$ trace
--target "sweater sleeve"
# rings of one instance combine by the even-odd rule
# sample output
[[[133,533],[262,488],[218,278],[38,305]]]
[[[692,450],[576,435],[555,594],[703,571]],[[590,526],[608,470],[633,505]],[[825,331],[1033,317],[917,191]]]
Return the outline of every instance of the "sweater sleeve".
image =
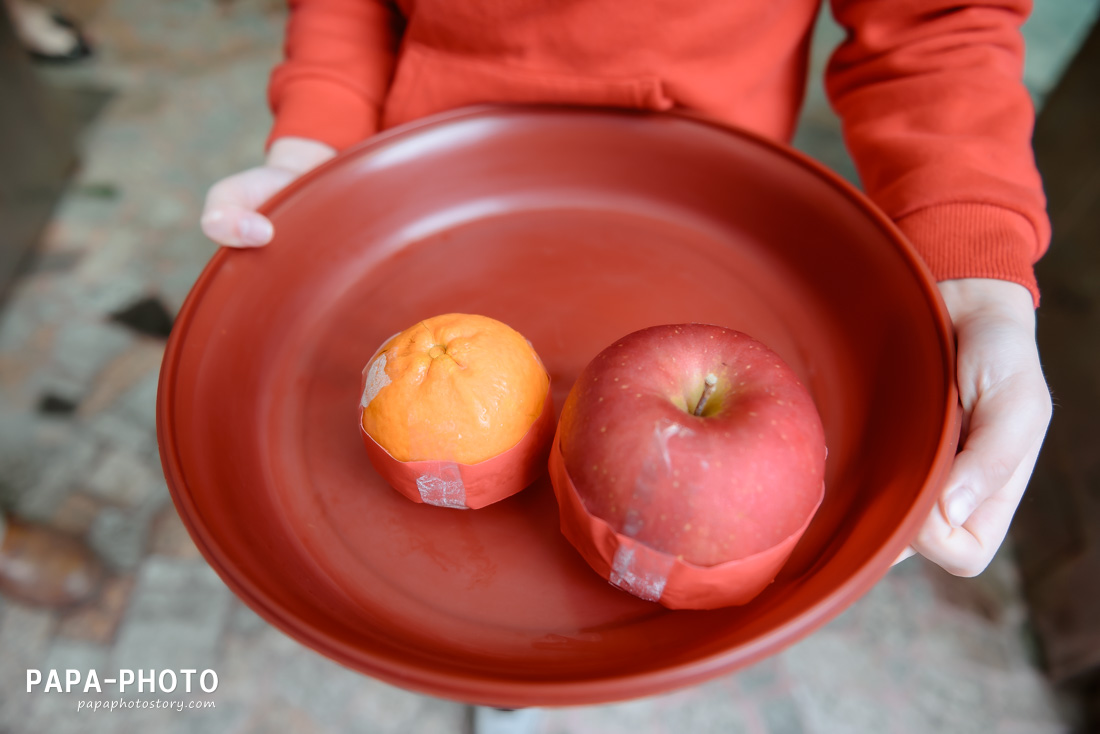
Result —
[[[381,108],[392,77],[403,21],[397,9],[388,0],[291,0],[284,47],[285,57],[272,73],[268,91],[269,102],[275,119],[267,144],[280,137],[293,136],[317,140],[341,150],[377,132]]]
[[[1030,11],[1030,0],[987,0],[962,4],[957,0],[832,0],[833,13],[848,35],[832,57],[826,72],[826,86],[831,102],[842,120],[845,138],[868,195],[899,225],[938,280],[985,276],[1026,285],[1038,305],[1038,290],[1032,268],[1049,244],[1050,230],[1042,187],[1030,145],[1035,113],[1022,79],[1024,48],[1019,29]]]

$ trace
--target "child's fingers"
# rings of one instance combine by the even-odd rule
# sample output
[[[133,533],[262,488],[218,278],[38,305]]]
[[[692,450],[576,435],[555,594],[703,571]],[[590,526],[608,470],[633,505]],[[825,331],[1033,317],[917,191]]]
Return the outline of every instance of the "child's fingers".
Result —
[[[265,166],[244,171],[217,182],[208,192],[201,220],[202,229],[208,237],[221,245],[239,247],[249,247],[267,244],[274,237],[271,221],[256,212],[260,206],[295,178],[296,174],[289,171]]]
[[[912,556],[917,554],[917,551],[911,546],[907,546],[892,563],[891,566],[894,566],[898,564]]]
[[[961,527],[982,502],[1006,485],[1044,436],[1050,417],[1050,398],[1040,372],[1036,368],[1034,376],[1030,371],[1019,375],[981,397],[971,413],[968,432],[951,472],[940,505],[944,518],[954,527]]]
[[[273,227],[270,221],[258,213],[234,206],[224,206],[220,208],[214,208],[204,213],[201,222],[202,231],[212,240],[221,245],[233,247],[253,247],[267,244],[273,238]]]
[[[973,576],[983,571],[1002,542],[1031,475],[1050,419],[1051,402],[1030,330],[1023,328],[1004,328],[987,322],[975,331],[965,324],[959,331],[959,387],[963,405],[969,407],[967,429],[941,495],[939,505],[923,526],[913,546],[923,555],[958,576]]]
[[[984,570],[1002,543],[1031,476],[1051,415],[1051,400],[1041,368],[1034,335],[1034,314],[1032,296],[1024,287],[1004,281],[974,278],[941,282],[940,289],[955,327],[957,342],[957,383],[964,416],[961,446],[941,492],[938,505],[926,519],[912,545],[921,554],[954,575],[973,576]]]
[[[921,554],[954,575],[963,576],[975,576],[986,568],[1003,541],[1028,482],[1042,442],[1041,437],[1023,459],[1007,483],[977,507],[962,526],[952,526],[939,511],[934,511],[926,521],[913,545]]]

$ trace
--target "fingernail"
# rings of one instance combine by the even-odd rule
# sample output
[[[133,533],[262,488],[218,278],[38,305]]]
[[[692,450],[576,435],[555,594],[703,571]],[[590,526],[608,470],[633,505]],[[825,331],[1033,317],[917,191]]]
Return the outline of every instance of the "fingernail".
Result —
[[[949,491],[945,499],[945,512],[948,522],[954,527],[960,527],[967,521],[976,508],[977,504],[977,494],[967,486],[958,486]]]
[[[273,228],[270,222],[264,218],[258,217],[246,217],[239,224],[239,232],[242,242],[254,245],[261,245],[267,243],[273,237]]]

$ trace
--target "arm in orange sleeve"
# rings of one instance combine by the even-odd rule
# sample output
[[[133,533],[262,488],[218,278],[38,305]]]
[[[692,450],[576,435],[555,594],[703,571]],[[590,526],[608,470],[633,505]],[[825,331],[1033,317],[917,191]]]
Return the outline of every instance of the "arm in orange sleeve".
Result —
[[[1024,43],[1019,28],[1030,13],[1030,0],[994,0],[964,4],[954,0],[832,0],[833,15],[849,34],[835,52],[826,71],[826,87],[831,101],[843,123],[845,139],[869,196],[900,226],[939,280],[976,277],[1006,280],[1026,286],[1039,303],[1033,266],[1049,244],[1050,230],[1042,187],[1030,143],[1035,113],[1022,79]]]
[[[378,131],[380,111],[390,84],[403,26],[403,19],[396,7],[386,0],[291,0],[285,40],[285,60],[272,72],[268,92],[269,102],[275,118],[268,145],[280,137],[299,137],[319,141],[339,150],[368,137]]]

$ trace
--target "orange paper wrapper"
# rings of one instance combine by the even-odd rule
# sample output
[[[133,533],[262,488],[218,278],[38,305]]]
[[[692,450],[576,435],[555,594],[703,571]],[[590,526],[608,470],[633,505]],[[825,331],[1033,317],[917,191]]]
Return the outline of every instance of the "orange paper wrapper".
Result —
[[[645,600],[657,602],[670,609],[711,609],[748,603],[762,592],[775,578],[814,517],[812,512],[803,525],[780,543],[760,553],[712,566],[699,566],[652,548],[616,531],[605,521],[589,513],[566,470],[560,447],[560,434],[555,433],[549,461],[550,476],[559,507],[561,531],[594,570],[613,585]],[[823,489],[817,507],[825,494]]]
[[[556,422],[549,385],[541,413],[523,437],[511,448],[491,458],[476,464],[466,464],[449,461],[401,461],[396,459],[370,436],[362,426],[362,408],[359,413],[359,427],[368,456],[374,468],[394,489],[414,502],[460,509],[478,509],[511,496],[531,484],[544,473]]]

